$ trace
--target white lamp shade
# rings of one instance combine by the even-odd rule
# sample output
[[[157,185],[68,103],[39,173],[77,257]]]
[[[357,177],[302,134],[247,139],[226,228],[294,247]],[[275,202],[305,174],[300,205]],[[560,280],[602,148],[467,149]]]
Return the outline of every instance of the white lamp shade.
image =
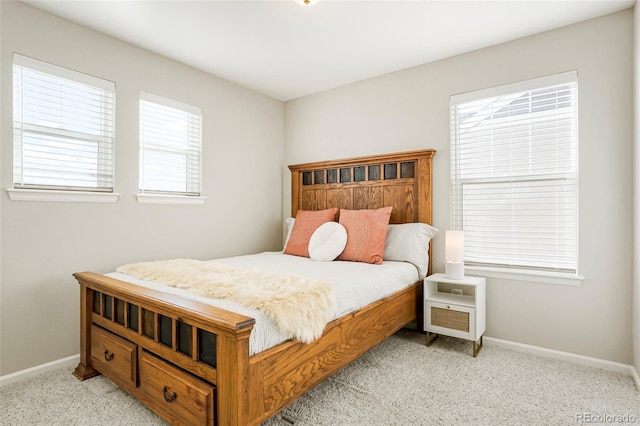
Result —
[[[463,262],[464,256],[464,238],[463,231],[459,230],[447,230],[445,236],[445,260],[449,262]]]

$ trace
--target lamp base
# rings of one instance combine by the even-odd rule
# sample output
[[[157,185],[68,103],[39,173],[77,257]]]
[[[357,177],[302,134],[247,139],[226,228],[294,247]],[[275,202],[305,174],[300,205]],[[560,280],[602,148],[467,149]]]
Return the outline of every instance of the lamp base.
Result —
[[[447,261],[445,265],[445,274],[446,278],[457,280],[460,280],[464,278],[464,262],[453,262]]]

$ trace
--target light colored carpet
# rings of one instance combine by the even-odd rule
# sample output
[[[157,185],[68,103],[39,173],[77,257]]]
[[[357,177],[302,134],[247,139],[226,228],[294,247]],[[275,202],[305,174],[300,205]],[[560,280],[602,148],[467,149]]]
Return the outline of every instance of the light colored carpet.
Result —
[[[633,416],[640,425],[640,394],[629,376],[489,346],[484,347],[477,358],[471,357],[471,343],[441,336],[431,347],[424,346],[424,336],[408,331],[401,331],[307,393],[295,403],[266,422],[264,426],[315,425],[562,425],[579,424],[589,416]],[[105,378],[97,377],[81,382],[71,375],[71,369],[59,369],[34,378],[0,388],[0,424],[8,425],[166,425],[163,421]]]

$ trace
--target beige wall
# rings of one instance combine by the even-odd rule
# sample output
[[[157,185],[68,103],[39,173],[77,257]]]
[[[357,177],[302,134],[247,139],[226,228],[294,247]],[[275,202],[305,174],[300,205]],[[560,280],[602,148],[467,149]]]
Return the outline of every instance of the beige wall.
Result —
[[[74,24],[21,3],[1,2],[1,73],[2,77],[0,230],[1,234],[1,375],[79,353],[78,286],[71,276],[72,272],[87,270],[107,272],[121,264],[139,260],[184,257],[204,259],[280,248],[282,205],[280,192],[283,151],[283,103]],[[116,191],[123,194],[116,204],[16,202],[8,199],[5,189],[12,185],[11,71],[13,51],[116,82]],[[204,206],[138,205],[133,195],[137,192],[138,172],[138,95],[142,90],[202,107],[203,115],[203,193],[208,199]]]
[[[580,193],[579,272],[587,278],[579,287],[490,279],[487,291],[487,336],[630,364],[632,360],[632,258],[631,254],[632,194],[632,12],[628,10],[601,18],[359,82],[285,103],[285,164],[370,154],[434,147],[438,151],[434,160],[434,226],[444,231],[449,227],[449,96],[455,94],[576,69],[579,76]],[[443,271],[444,232],[434,239],[434,271]],[[290,192],[287,179],[283,179],[283,212],[288,215]]]
[[[640,6],[636,3],[634,10],[634,101],[634,217],[634,251],[633,264],[634,268],[633,281],[633,341],[634,365],[639,378],[640,376]],[[640,387],[640,382],[636,384]]]

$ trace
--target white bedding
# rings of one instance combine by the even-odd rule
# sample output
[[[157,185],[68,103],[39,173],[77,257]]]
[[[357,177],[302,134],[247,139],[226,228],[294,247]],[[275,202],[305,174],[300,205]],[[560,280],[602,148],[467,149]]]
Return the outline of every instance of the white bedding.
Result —
[[[420,280],[419,272],[413,264],[406,262],[385,261],[380,265],[346,261],[316,262],[306,258],[283,254],[279,252],[265,252],[259,254],[233,257],[215,260],[231,265],[242,266],[276,272],[291,273],[323,279],[335,284],[336,312],[334,319],[359,309],[370,303],[388,296]],[[285,341],[285,337],[281,334],[273,321],[259,311],[222,299],[213,299],[201,297],[182,289],[174,288],[138,279],[129,275],[115,272],[106,275],[124,281],[174,294],[251,317],[257,320],[250,337],[250,355],[258,353]]]

